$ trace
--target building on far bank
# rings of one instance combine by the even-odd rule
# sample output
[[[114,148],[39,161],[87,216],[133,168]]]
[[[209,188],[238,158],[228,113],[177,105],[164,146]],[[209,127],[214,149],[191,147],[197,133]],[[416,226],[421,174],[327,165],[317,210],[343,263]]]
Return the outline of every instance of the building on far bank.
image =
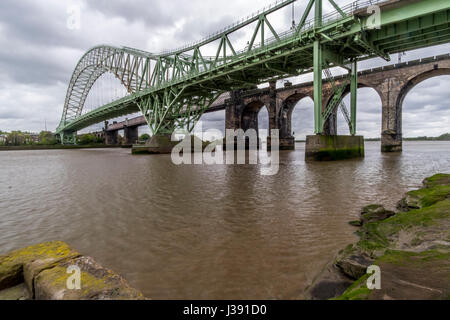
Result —
[[[7,139],[7,135],[5,134],[0,134],[0,143],[5,143]]]
[[[26,135],[26,140],[29,142],[36,143],[40,142],[39,134],[31,133]]]

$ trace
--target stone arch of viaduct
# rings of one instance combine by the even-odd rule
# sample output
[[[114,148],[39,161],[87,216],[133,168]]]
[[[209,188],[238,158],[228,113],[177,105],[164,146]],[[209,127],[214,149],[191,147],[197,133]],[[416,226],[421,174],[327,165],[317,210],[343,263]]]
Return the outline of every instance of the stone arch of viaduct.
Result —
[[[368,87],[374,89],[380,97],[382,104],[382,126],[381,130],[382,144],[382,152],[402,151],[402,107],[405,97],[412,88],[424,80],[441,75],[450,75],[450,54],[397,64],[359,72],[358,81],[358,88]],[[258,113],[263,106],[267,108],[269,115],[269,129],[280,129],[280,147],[284,149],[293,149],[295,144],[291,129],[292,113],[297,103],[302,99],[308,97],[313,99],[313,82],[276,89],[275,83],[271,83],[268,88],[248,91],[237,91],[231,92],[230,97],[225,103],[226,113],[226,129],[258,129]],[[336,125],[336,112],[325,123],[325,133],[332,135],[337,134]],[[332,95],[331,85],[324,81],[323,88],[323,110],[325,110]],[[345,77],[337,77],[336,82],[339,86],[345,81]]]

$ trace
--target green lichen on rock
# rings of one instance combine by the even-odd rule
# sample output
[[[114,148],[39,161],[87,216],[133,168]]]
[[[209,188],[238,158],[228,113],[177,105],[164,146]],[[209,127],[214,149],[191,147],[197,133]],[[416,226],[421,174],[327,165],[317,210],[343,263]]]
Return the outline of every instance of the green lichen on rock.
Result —
[[[354,221],[349,221],[349,224],[352,226],[356,227],[360,227],[362,226],[362,222],[359,220],[352,220]]]
[[[375,262],[379,263],[377,264],[387,263],[404,266],[409,264],[420,265],[426,262],[441,261],[450,261],[450,252],[444,248],[440,249],[434,249],[428,250],[421,252],[405,251],[397,250],[389,250]]]
[[[369,275],[364,275],[359,279],[352,284],[342,295],[336,298],[330,300],[367,300],[371,292],[372,291],[367,288],[367,281],[369,277]]]
[[[91,258],[84,256],[73,250],[63,242],[56,241],[41,244],[14,251],[9,254],[0,257],[0,293],[6,294],[11,291],[13,287],[24,283],[32,299],[59,300],[104,299],[144,299],[143,295],[138,291],[130,287],[122,277],[110,270],[102,267]],[[71,275],[68,271],[70,267],[78,267],[81,273],[81,289],[69,288],[67,281]]]
[[[419,209],[425,207],[430,206],[449,197],[450,191],[450,174],[438,174],[431,177],[427,178],[423,181],[424,187],[418,190],[411,191],[407,193],[405,197],[399,202],[398,206],[399,210],[406,211],[413,209]]]
[[[23,249],[17,250],[12,252],[7,255],[0,256],[0,290],[19,284],[24,281],[23,276],[24,265],[29,264],[38,259],[47,259],[58,260],[78,256],[79,254],[71,249],[68,245],[63,242],[58,241],[54,241],[27,247]]]
[[[361,212],[361,220],[360,220],[362,225],[372,222],[375,222],[384,220],[390,217],[395,215],[395,212],[388,210],[385,209],[383,205],[374,204],[364,207]]]
[[[435,187],[433,186],[442,185],[450,185],[450,174],[444,174],[440,173],[428,178],[424,179],[423,183],[426,188]]]
[[[130,287],[123,278],[112,271],[102,267],[89,257],[79,257],[79,258],[67,261],[64,263],[51,269],[45,270],[38,275],[35,280],[35,289],[36,299],[55,300],[78,300],[95,299],[110,300],[131,299],[135,300],[144,298],[140,292]],[[80,270],[80,289],[69,289],[67,283],[69,276],[66,269],[70,266],[77,266]]]
[[[450,185],[447,186],[438,185],[429,188],[425,188],[408,192],[405,200],[409,208],[421,208],[430,206],[436,203],[445,199],[450,193]]]

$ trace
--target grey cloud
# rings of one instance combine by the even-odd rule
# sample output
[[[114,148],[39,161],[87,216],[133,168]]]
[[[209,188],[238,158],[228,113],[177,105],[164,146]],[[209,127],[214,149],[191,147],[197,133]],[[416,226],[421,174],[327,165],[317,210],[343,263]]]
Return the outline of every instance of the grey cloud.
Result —
[[[101,13],[113,17],[119,17],[125,19],[129,23],[140,21],[144,22],[151,32],[153,27],[155,28],[167,26],[168,27],[173,25],[177,18],[184,13],[189,6],[190,1],[183,1],[175,5],[174,1],[156,1],[136,0],[132,1],[126,0],[118,0],[114,1],[106,0],[97,0],[93,1],[87,1],[88,7]]]

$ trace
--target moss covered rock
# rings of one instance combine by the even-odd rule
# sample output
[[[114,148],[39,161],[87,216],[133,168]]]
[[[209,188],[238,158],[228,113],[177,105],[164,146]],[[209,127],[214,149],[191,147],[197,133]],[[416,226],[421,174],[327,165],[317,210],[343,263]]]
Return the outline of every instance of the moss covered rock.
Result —
[[[443,186],[447,186],[450,185],[450,174],[444,174],[440,173],[442,174],[437,174],[431,177],[424,179],[423,184],[426,188],[429,188],[434,187],[439,185]]]
[[[424,188],[408,192],[402,201],[404,205],[401,212],[395,214],[388,212],[380,205],[373,205],[366,207],[362,210],[362,219],[367,214],[366,219],[357,233],[360,237],[359,241],[341,250],[335,259],[333,265],[341,274],[349,279],[357,279],[350,287],[337,298],[345,300],[378,299],[448,299],[450,293],[450,175],[439,174],[424,180]],[[381,290],[368,290],[367,285],[368,276],[365,271],[369,265],[378,265],[381,270]],[[311,292],[321,280],[319,279],[312,287]],[[336,298],[336,294],[323,298]]]
[[[368,290],[366,285],[367,275],[362,275],[339,299],[446,299],[450,294],[450,175],[439,174],[424,180],[424,188],[409,192],[403,200],[407,209],[381,221],[370,222],[364,225],[359,232],[361,240],[349,249],[343,250],[339,261],[346,261],[355,256],[368,256],[374,260],[373,264],[381,267],[382,277],[382,290]],[[372,206],[371,210],[382,210]]]
[[[367,285],[368,275],[364,275],[345,291],[338,299],[341,300],[409,300],[440,300],[447,299],[450,295],[450,254],[448,249],[435,249],[422,252],[394,251],[388,251],[373,263],[381,268],[381,290],[368,290]]]
[[[449,197],[450,193],[450,174],[438,174],[431,177],[427,178],[423,181],[424,188],[418,190],[414,190],[407,193],[404,198],[400,201],[398,205],[398,209],[402,211],[406,211],[423,208],[432,205]]]
[[[395,212],[387,210],[381,205],[373,204],[375,205],[370,205],[363,208],[361,214],[361,224],[363,225],[372,222],[381,221],[395,215]]]

